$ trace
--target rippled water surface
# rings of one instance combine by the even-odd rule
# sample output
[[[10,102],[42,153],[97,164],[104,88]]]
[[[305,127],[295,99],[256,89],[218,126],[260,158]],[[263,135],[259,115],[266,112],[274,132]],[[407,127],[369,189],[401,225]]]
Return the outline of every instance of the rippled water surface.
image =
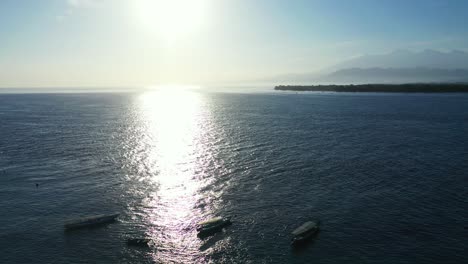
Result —
[[[42,94],[0,95],[0,263],[345,263],[462,263],[467,261],[466,224],[466,209],[468,161],[468,95],[391,94],[255,93],[251,94],[154,91],[136,94]],[[121,212],[118,222],[97,228],[63,232],[63,221],[84,216],[112,212]],[[317,237],[306,247],[294,251],[289,245],[290,231],[308,219],[320,219],[323,227]],[[233,216],[233,225],[212,237],[201,239],[196,236],[195,223],[216,215]],[[150,237],[156,245],[150,249],[128,248],[124,242],[128,237]]]

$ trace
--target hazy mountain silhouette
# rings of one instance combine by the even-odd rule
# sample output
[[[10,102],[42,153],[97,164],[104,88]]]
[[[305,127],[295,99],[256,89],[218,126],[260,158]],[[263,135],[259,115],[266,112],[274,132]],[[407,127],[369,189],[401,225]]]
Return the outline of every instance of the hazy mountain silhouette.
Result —
[[[352,68],[339,70],[316,79],[316,81],[331,83],[329,82],[340,83],[404,83],[427,82],[468,82],[468,69],[451,69],[429,68],[418,67],[418,68]]]
[[[463,51],[455,50],[448,52],[442,52],[434,50],[426,50],[418,52],[414,52],[406,50],[397,50],[390,53],[377,55],[365,55],[344,61],[330,68],[321,74],[313,73],[291,74],[279,76],[272,79],[276,81],[302,83],[308,82],[321,83],[402,83],[427,82],[468,82],[468,53]]]
[[[442,52],[434,50],[426,50],[419,52],[414,52],[406,50],[397,50],[390,53],[377,55],[364,55],[343,62],[336,65],[331,68],[333,70],[337,70],[349,68],[418,68],[422,67],[427,68],[452,69],[468,69],[468,53],[463,51],[455,50],[448,52]]]

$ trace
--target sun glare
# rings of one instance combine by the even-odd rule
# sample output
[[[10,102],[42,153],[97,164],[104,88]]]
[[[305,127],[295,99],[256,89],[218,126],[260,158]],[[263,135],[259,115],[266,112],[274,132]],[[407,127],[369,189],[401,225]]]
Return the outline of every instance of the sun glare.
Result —
[[[160,91],[175,94],[173,93],[178,93],[187,91],[191,91],[200,89],[200,86],[194,85],[187,85],[169,84],[166,84],[162,85],[155,85],[145,86],[146,90],[151,91]]]
[[[182,36],[192,33],[198,29],[200,29],[206,18],[207,8],[207,0],[135,0],[134,3],[137,17],[145,28],[155,33],[168,40],[173,40]]]
[[[210,125],[209,116],[205,110],[203,97],[198,93],[173,86],[161,86],[160,89],[151,90],[141,94],[138,101],[139,117],[141,118],[142,130],[145,136],[140,140],[140,144],[151,147],[141,147],[146,150],[147,159],[145,163],[145,168],[151,168],[153,182],[158,183],[158,189],[152,193],[148,193],[148,199],[144,199],[145,218],[149,226],[145,235],[157,241],[165,241],[170,244],[171,250],[159,250],[152,256],[156,259],[168,259],[178,254],[173,252],[197,252],[202,242],[188,235],[187,223],[198,217],[201,213],[196,207],[198,193],[197,191],[201,186],[201,181],[194,177],[196,171],[203,170],[202,156],[208,152],[203,143],[205,135],[205,129]]]

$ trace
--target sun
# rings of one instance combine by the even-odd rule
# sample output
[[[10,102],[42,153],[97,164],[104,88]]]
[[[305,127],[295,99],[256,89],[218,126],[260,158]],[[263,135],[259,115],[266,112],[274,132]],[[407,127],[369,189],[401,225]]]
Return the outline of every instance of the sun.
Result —
[[[173,40],[187,35],[193,33],[200,28],[205,23],[208,4],[207,5],[208,0],[135,0],[133,1],[136,16],[144,27],[154,33],[155,33],[168,40]]]

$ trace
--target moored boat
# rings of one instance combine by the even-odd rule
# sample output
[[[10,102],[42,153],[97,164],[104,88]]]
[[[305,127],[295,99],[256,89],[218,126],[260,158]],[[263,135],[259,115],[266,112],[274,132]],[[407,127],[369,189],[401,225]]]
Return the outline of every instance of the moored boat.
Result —
[[[198,235],[201,236],[207,236],[215,233],[220,231],[225,227],[232,224],[232,223],[229,217],[225,218],[221,217],[216,217],[211,219],[204,221],[198,223],[197,226]]]
[[[297,245],[301,244],[305,242],[318,232],[319,228],[319,222],[309,221],[304,223],[304,224],[297,228],[292,232],[293,237],[291,243],[293,245]]]
[[[98,215],[86,217],[74,220],[69,221],[64,225],[65,229],[74,229],[87,227],[108,223],[112,222],[121,214],[116,214],[102,215]]]
[[[127,240],[127,244],[128,246],[145,247],[149,247],[151,243],[151,240],[146,238],[130,238],[128,239]]]

